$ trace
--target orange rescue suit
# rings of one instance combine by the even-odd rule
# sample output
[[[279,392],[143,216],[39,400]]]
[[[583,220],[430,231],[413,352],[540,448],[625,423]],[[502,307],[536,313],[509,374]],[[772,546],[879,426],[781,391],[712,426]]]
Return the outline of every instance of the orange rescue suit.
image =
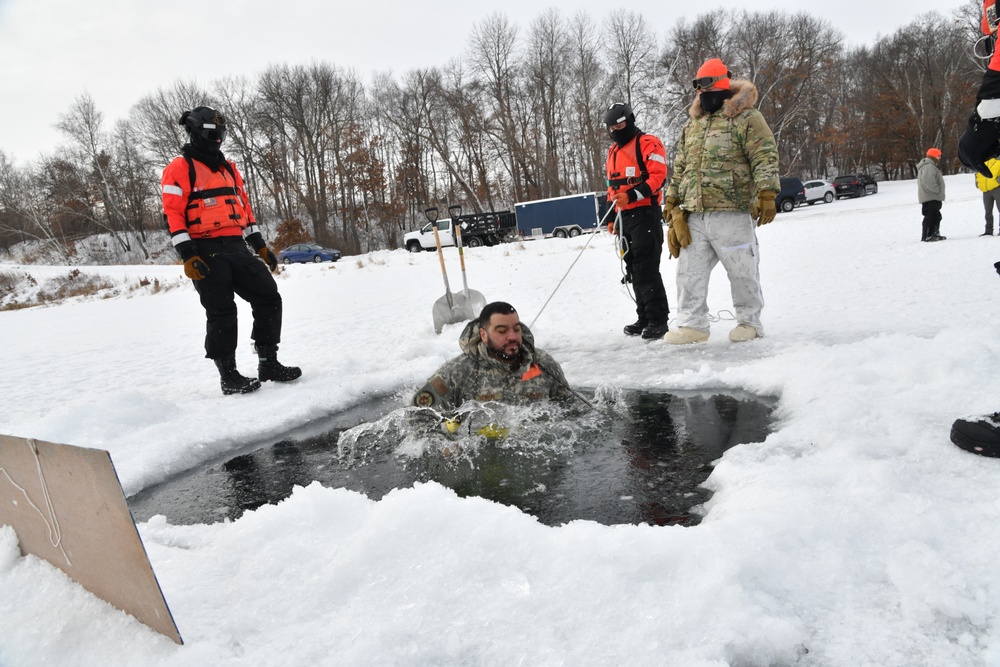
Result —
[[[163,210],[174,247],[187,240],[246,235],[258,231],[241,175],[232,162],[221,164],[218,171],[213,171],[201,161],[181,157],[174,159],[164,170],[161,181]],[[191,171],[192,165],[194,170],[194,182],[192,187]]]
[[[610,147],[607,158],[606,171],[608,179],[608,197],[609,201],[617,192],[629,192],[629,203],[621,209],[628,210],[648,206],[659,206],[660,194],[667,176],[667,169],[664,145],[655,135],[640,133],[623,147],[614,144]],[[638,161],[637,149],[641,154],[642,162]]]

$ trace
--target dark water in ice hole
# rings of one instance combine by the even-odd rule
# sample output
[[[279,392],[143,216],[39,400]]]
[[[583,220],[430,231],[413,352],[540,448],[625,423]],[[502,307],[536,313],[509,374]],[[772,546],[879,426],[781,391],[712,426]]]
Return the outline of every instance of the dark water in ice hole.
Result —
[[[245,511],[289,497],[295,485],[305,486],[316,480],[329,487],[351,489],[377,500],[393,489],[432,480],[452,489],[460,496],[476,496],[515,506],[547,525],[558,525],[580,518],[607,524],[695,525],[700,521],[697,509],[711,494],[699,485],[708,478],[714,461],[736,444],[764,441],[770,427],[775,399],[735,393],[620,391],[610,404],[585,389],[582,393],[597,404],[598,412],[555,422],[550,415],[521,433],[531,433],[530,442],[520,442],[515,432],[499,442],[471,433],[457,447],[435,430],[444,447],[427,447],[419,457],[394,454],[401,437],[369,443],[359,455],[358,444],[338,456],[340,434],[357,425],[402,412],[401,398],[378,398],[321,422],[297,429],[278,442],[257,443],[150,487],[127,499],[135,520],[144,521],[160,513],[174,524],[208,523],[237,518]],[[344,437],[363,442],[356,429]]]

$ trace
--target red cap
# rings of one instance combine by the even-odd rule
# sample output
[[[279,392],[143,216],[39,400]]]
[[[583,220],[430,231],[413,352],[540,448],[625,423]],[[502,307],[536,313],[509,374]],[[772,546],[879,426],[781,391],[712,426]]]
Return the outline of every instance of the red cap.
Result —
[[[935,159],[940,159],[942,154],[940,150],[936,148],[932,147],[927,150],[926,156]]]
[[[728,90],[730,87],[730,80],[731,74],[726,66],[720,58],[712,58],[705,61],[697,71],[696,78],[709,77],[714,78],[718,77],[718,79],[714,84],[714,88]]]

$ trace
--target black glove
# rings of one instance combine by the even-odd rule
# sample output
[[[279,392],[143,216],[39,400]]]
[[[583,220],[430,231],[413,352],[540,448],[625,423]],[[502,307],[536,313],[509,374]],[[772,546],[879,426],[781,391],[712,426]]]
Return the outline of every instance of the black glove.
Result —
[[[998,274],[999,276],[1000,274],[1000,261],[999,261],[995,263],[994,262],[994,267]]]
[[[278,264],[278,260],[275,254],[266,246],[257,249],[257,253],[269,268],[271,272],[276,271]]]
[[[959,140],[958,149],[959,158],[964,165],[977,171],[990,180],[994,178],[984,161],[1000,156],[1000,124],[994,120],[984,121],[976,111],[971,115],[966,129]]]
[[[187,277],[195,281],[204,279],[211,272],[208,266],[197,254],[187,259],[184,263],[184,271]]]

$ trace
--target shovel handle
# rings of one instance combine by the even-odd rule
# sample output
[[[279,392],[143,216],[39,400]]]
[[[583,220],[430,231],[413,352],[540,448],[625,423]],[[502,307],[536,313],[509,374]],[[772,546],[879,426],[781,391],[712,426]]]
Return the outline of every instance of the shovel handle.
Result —
[[[437,223],[435,222],[433,225],[435,241],[440,264],[448,298],[449,304],[451,303],[451,297],[450,288],[445,266],[444,259]]]
[[[461,226],[456,224],[455,229],[456,242],[460,259],[461,269],[464,275],[465,267],[463,247],[461,235]]]

